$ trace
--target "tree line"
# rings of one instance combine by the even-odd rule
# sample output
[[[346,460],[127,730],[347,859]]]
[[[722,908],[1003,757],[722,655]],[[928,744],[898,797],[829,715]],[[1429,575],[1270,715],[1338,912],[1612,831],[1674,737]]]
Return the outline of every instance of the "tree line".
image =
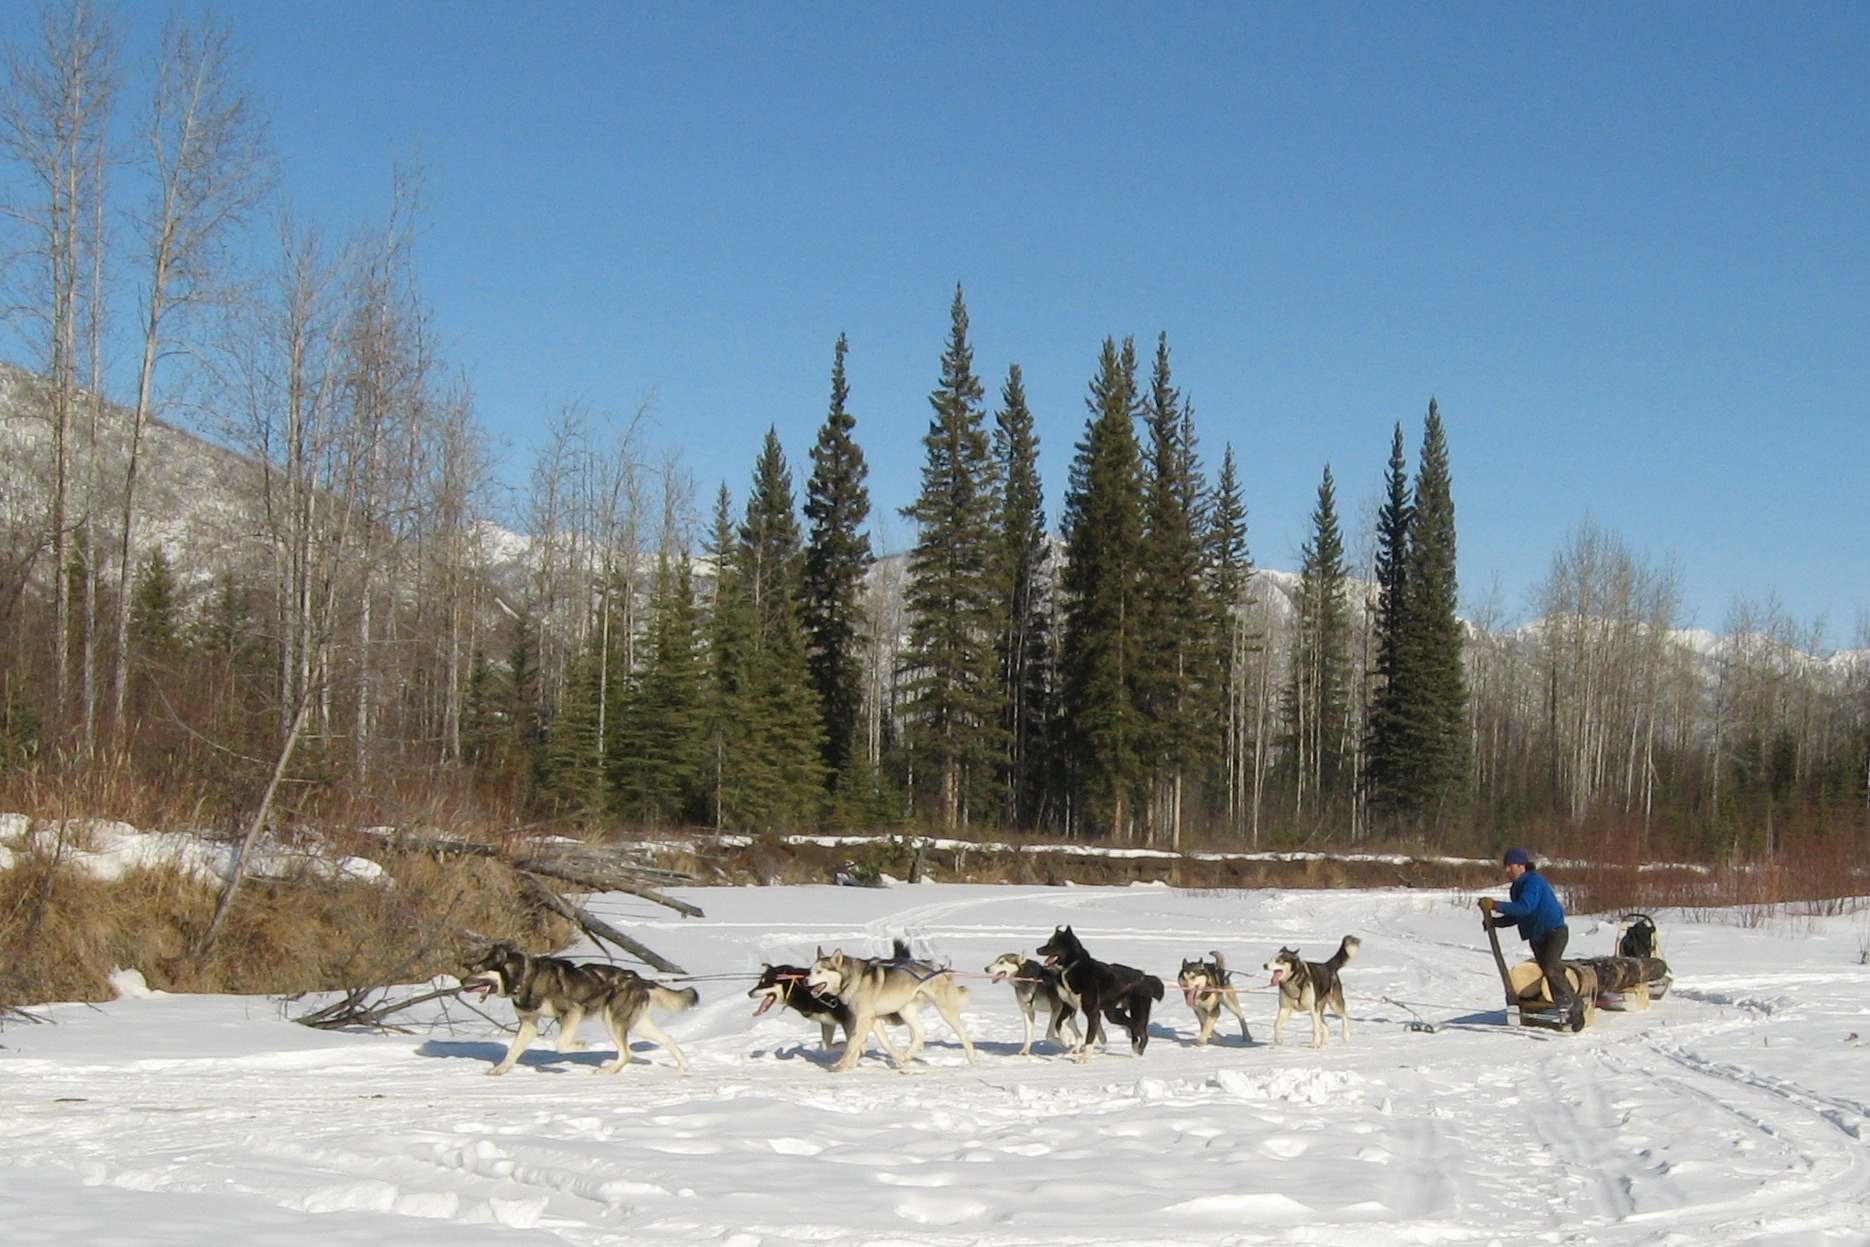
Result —
[[[495,464],[468,385],[439,353],[419,284],[420,177],[398,174],[382,221],[339,237],[291,215],[274,194],[261,111],[240,85],[225,28],[172,24],[140,74],[125,72],[107,11],[83,2],[51,6],[10,44],[0,130],[12,247],[4,274],[30,371],[0,376],[15,432],[0,513],[0,776],[107,790],[125,780],[226,811],[360,807],[391,817],[469,808],[511,822],[558,818],[739,831],[891,827],[1040,834],[1174,848],[1388,841],[1464,848],[1529,837],[1627,853],[1774,853],[1821,843],[1860,855],[1870,814],[1870,670],[1813,658],[1823,645],[1769,604],[1741,604],[1715,644],[1683,644],[1674,579],[1586,523],[1554,558],[1530,626],[1507,628],[1496,604],[1460,616],[1452,453],[1433,399],[1414,442],[1394,426],[1373,520],[1345,526],[1330,465],[1323,468],[1296,577],[1255,568],[1237,450],[1204,463],[1193,402],[1175,384],[1169,340],[1106,339],[1091,370],[1056,521],[1047,515],[1036,426],[1017,363],[988,400],[958,286],[932,386],[908,551],[878,552],[845,337],[833,343],[826,413],[797,477],[775,430],[767,430],[745,485],[700,502],[680,463],[649,446],[643,421],[571,404],[549,421],[510,531],[495,526]],[[174,496],[152,497],[151,450],[184,418],[236,455],[194,446],[228,503],[213,540],[176,538]],[[107,356],[139,361],[121,404],[105,403]]]

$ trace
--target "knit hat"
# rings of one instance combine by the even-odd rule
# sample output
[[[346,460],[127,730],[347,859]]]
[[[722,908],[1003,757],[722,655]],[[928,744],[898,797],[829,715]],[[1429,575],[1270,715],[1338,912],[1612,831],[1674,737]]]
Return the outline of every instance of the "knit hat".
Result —
[[[1523,848],[1515,847],[1509,849],[1504,853],[1502,861],[1504,865],[1521,865],[1530,868],[1532,864],[1531,855]]]

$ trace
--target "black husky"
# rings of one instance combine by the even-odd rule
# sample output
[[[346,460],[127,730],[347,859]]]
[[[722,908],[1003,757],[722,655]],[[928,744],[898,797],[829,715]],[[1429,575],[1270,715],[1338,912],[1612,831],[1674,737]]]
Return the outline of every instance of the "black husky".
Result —
[[[1046,963],[1060,968],[1060,988],[1068,1003],[1081,1010],[1086,1020],[1086,1034],[1078,1050],[1080,1062],[1088,1059],[1092,1045],[1103,1040],[1102,1020],[1123,1026],[1130,1035],[1132,1051],[1141,1056],[1148,1043],[1148,1024],[1152,1001],[1162,1001],[1165,987],[1159,978],[1121,964],[1101,962],[1091,957],[1070,926],[1061,926],[1037,951]]]

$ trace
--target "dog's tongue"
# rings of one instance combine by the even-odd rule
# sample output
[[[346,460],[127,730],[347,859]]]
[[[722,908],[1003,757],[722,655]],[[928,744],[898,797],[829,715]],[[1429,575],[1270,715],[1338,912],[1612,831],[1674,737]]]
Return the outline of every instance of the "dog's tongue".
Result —
[[[463,994],[475,995],[484,1002],[491,994],[493,985],[489,982],[482,982],[466,985],[463,989]]]
[[[1285,976],[1284,970],[1277,970],[1272,973],[1269,985],[1275,987],[1279,986]]]
[[[757,1017],[763,1014],[770,1009],[774,1002],[775,997],[769,995],[762,998],[759,1004],[754,1011],[753,1016]]]
[[[1185,1001],[1188,1007],[1195,1008],[1198,992],[1192,988],[1184,989]]]

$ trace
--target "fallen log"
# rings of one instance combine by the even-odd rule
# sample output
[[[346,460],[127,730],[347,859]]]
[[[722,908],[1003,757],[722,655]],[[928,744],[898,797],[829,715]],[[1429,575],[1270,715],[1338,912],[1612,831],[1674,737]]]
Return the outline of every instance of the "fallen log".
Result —
[[[522,869],[519,876],[544,904],[576,924],[595,940],[607,942],[660,971],[673,974],[687,974],[686,970],[567,899],[545,883],[539,876]]]

